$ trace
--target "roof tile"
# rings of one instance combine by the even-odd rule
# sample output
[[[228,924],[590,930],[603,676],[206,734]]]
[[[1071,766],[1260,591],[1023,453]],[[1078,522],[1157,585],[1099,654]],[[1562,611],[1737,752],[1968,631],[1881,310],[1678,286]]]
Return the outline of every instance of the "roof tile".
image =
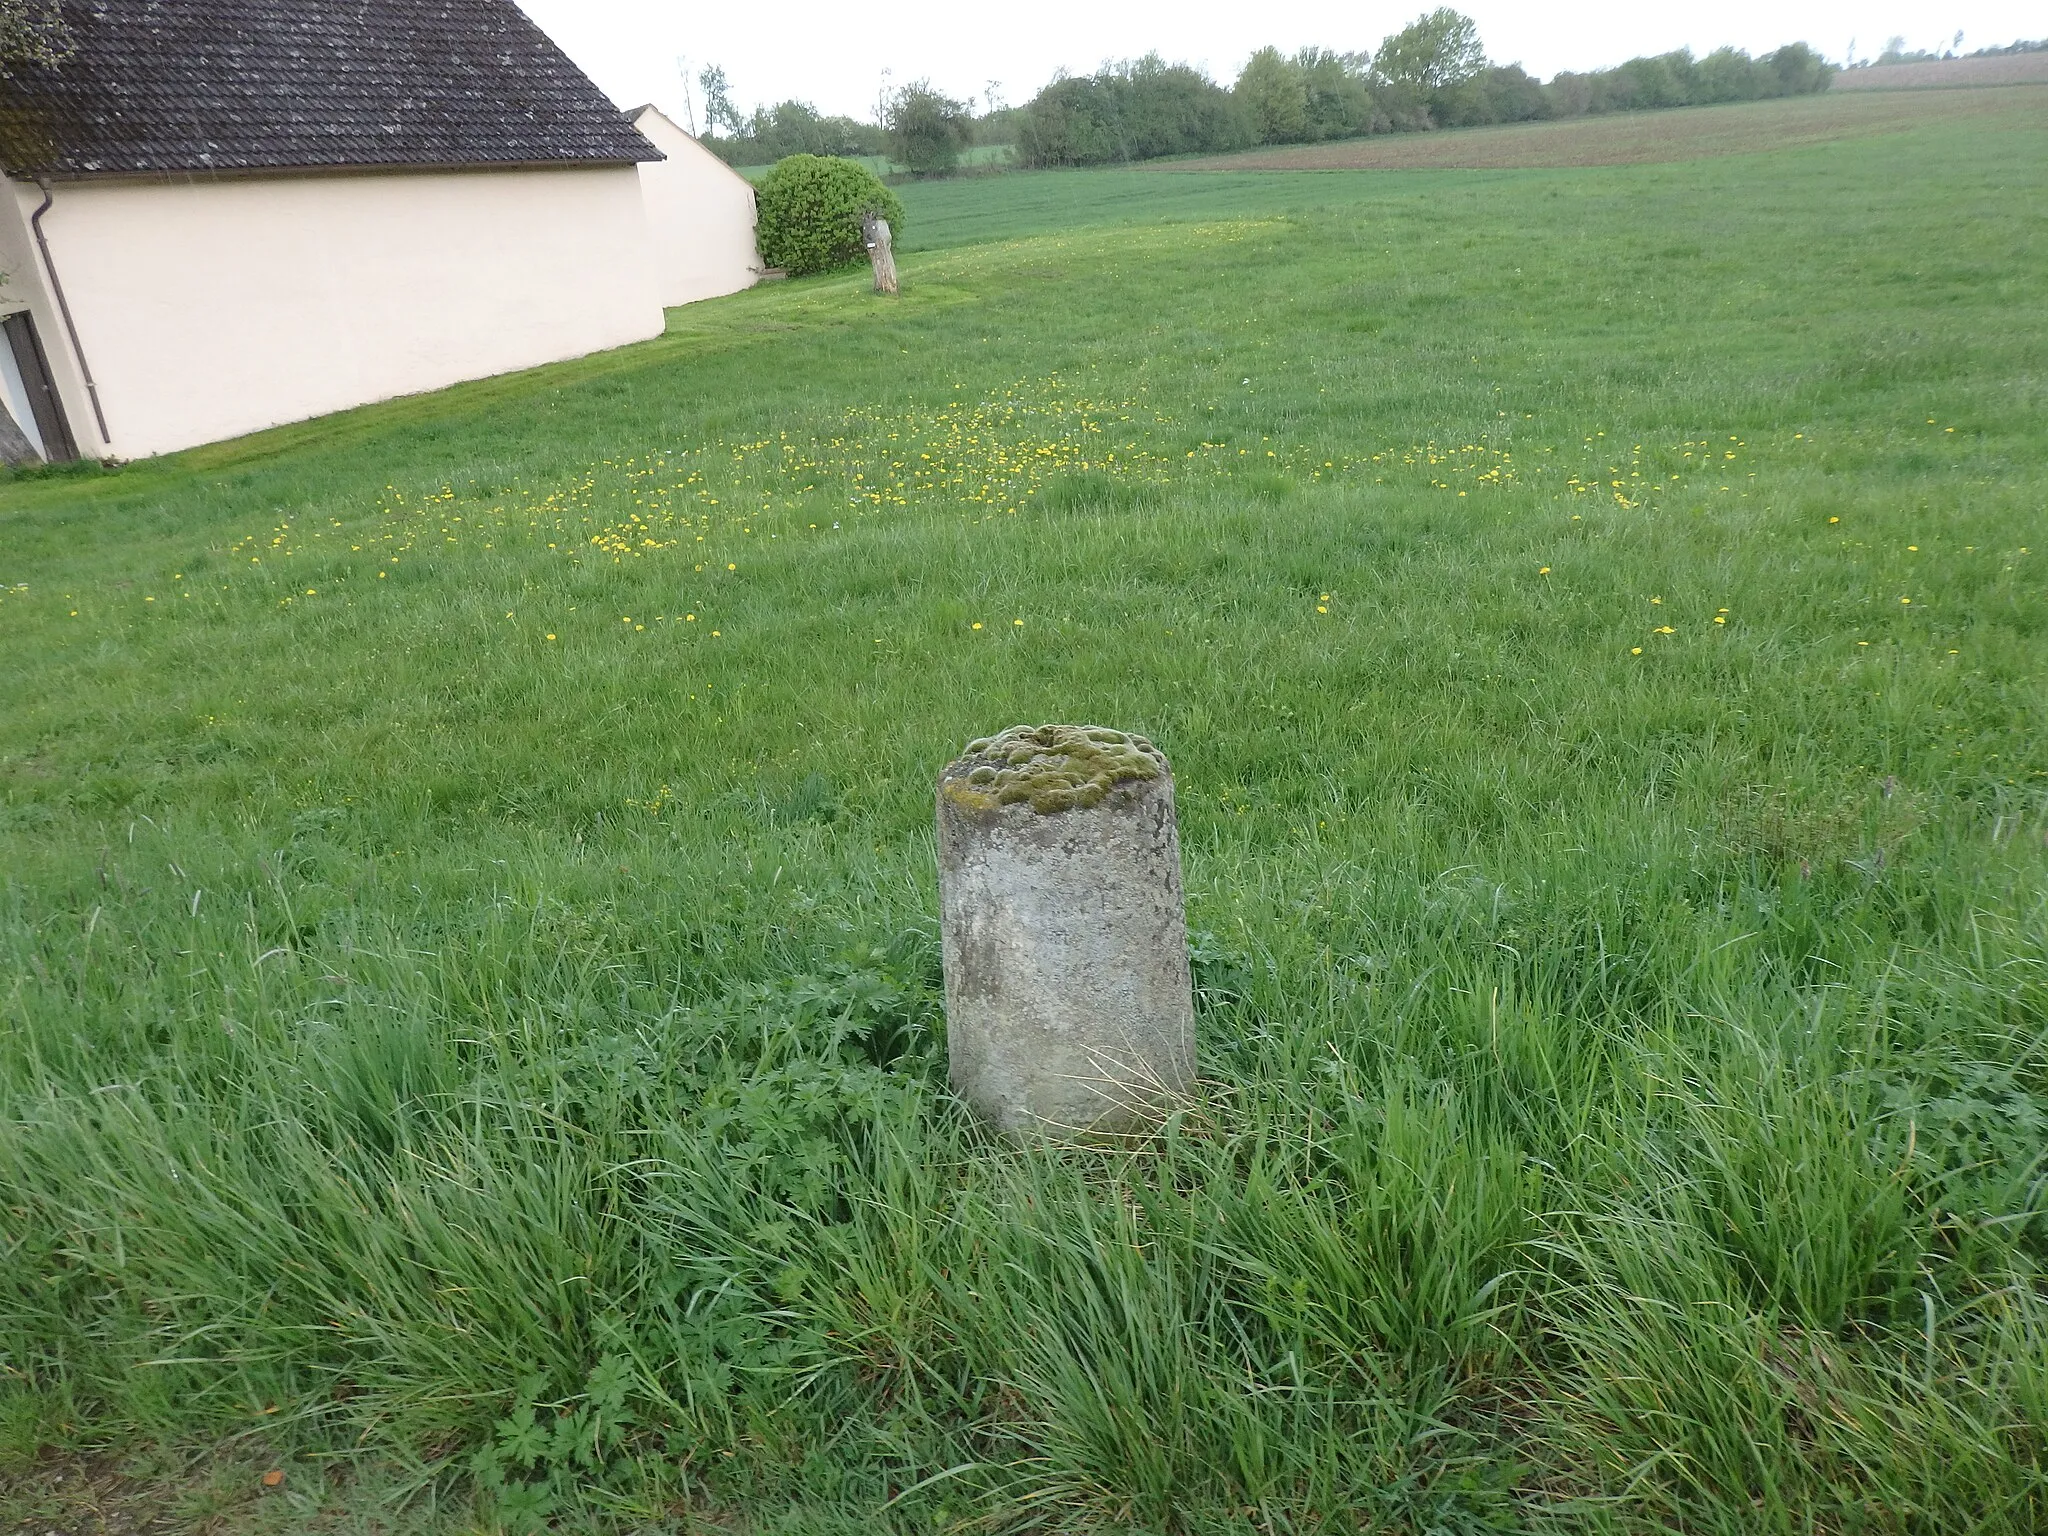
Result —
[[[0,166],[13,175],[92,176],[347,168],[634,162],[661,158],[618,109],[511,0],[68,0],[64,7],[77,47],[61,67],[0,66]]]

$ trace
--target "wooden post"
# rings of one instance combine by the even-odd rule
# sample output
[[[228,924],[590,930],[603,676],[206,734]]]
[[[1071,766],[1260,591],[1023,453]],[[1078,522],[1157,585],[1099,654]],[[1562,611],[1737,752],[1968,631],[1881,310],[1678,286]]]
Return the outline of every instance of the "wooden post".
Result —
[[[899,293],[899,283],[893,253],[891,232],[887,220],[871,212],[862,219],[865,242],[870,255],[874,276],[874,291],[878,294],[895,296]]]

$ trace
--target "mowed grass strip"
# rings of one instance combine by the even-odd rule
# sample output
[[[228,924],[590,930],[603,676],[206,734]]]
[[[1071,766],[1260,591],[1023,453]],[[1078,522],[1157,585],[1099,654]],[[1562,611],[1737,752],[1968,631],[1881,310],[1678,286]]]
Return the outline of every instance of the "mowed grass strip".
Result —
[[[1870,89],[1770,101],[1615,114],[1418,134],[1393,134],[1334,143],[1267,148],[1229,155],[1161,162],[1149,168],[1168,171],[1386,169],[1486,169],[1563,167],[1682,162],[1716,155],[1741,155],[1894,133],[1975,118],[1990,132],[2002,125],[2038,129],[2048,118],[2048,87],[2038,85],[2048,66],[2028,63],[2007,90],[2002,79],[1935,98]]]
[[[2043,752],[2047,134],[1960,118],[1877,140],[1668,166],[1397,177],[1050,175],[914,188],[904,302],[878,303],[854,274],[690,309],[648,347],[112,472],[15,480],[0,505],[0,1420],[23,1515],[52,1507],[37,1456],[227,1444],[216,1465],[279,1465],[311,1513],[349,1466],[443,1524],[925,1530],[967,1522],[1077,1530],[2039,1530],[2047,1516],[2048,755]],[[1200,1103],[1142,1156],[1078,1158],[996,1146],[946,1096],[930,824],[934,773],[975,734],[1055,718],[1143,730],[1179,774],[1206,1078]]]

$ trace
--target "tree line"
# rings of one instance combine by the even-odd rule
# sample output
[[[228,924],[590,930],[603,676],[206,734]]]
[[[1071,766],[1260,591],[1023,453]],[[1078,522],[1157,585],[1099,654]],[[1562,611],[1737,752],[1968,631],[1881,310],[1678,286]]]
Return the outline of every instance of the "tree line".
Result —
[[[883,95],[875,122],[821,113],[809,103],[793,99],[741,113],[733,104],[730,84],[722,68],[711,64],[698,74],[706,146],[735,166],[773,163],[793,154],[887,158],[917,174],[941,173],[955,167],[965,151],[979,144],[1014,144],[1019,111],[1002,106],[998,83],[991,82],[980,112],[974,101],[952,98],[923,79]]]
[[[1022,110],[1016,140],[1020,162],[1033,166],[1087,165],[1415,131],[1810,94],[1825,89],[1836,67],[1799,42],[1758,58],[1730,47],[1697,59],[1687,50],[1632,60],[1608,70],[1561,73],[1545,84],[1516,65],[1489,62],[1473,20],[1443,7],[1385,39],[1376,53],[1306,49],[1289,56],[1272,47],[1256,52],[1228,88],[1188,64],[1169,64],[1158,54],[1050,83]]]
[[[1308,48],[1289,55],[1271,47],[1255,53],[1228,87],[1191,65],[1169,62],[1156,53],[1086,74],[1058,76],[1023,107],[1004,107],[993,85],[979,109],[920,80],[883,97],[874,123],[824,114],[798,100],[741,113],[733,105],[724,72],[713,65],[700,75],[708,145],[733,164],[764,164],[794,153],[886,157],[916,174],[944,173],[976,144],[1011,144],[1024,166],[1090,165],[1402,132],[1807,94],[1824,90],[1836,68],[1803,43],[1792,44],[1759,58],[1729,47],[1696,59],[1688,50],[1634,59],[1608,70],[1559,74],[1546,84],[1515,65],[1490,62],[1472,18],[1442,7],[1383,40],[1377,52]]]
[[[1960,30],[1954,34],[1952,46],[1945,49],[1918,50],[1909,48],[1903,34],[1889,37],[1883,52],[1875,59],[1855,60],[1853,38],[1845,68],[1853,69],[1969,58],[2004,57],[2048,51],[2048,39],[2034,40],[2019,39],[2009,45],[1980,48],[1969,54],[1960,53],[1965,34]]]

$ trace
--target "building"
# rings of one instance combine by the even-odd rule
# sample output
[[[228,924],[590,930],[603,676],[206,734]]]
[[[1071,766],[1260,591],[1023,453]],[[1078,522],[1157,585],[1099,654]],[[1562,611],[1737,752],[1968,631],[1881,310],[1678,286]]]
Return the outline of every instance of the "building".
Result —
[[[640,169],[662,155],[510,0],[93,0],[66,6],[76,51],[61,67],[0,67],[0,396],[45,456],[140,458],[372,401],[581,355],[654,336],[665,323]],[[671,292],[725,291],[737,234],[728,231],[715,256],[660,278]]]
[[[652,244],[657,290],[665,307],[737,292],[760,281],[762,265],[756,245],[756,206],[753,185],[652,105],[629,114],[634,125],[665,157],[660,161],[643,163],[639,171]]]

